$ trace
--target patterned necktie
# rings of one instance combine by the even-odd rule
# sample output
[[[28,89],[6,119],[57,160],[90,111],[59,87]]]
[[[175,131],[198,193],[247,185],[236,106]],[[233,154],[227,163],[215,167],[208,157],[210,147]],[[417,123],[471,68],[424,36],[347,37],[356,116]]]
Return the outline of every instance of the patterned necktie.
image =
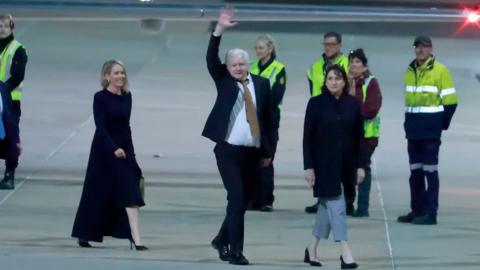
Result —
[[[260,142],[260,130],[257,115],[255,104],[254,104],[252,96],[249,90],[247,85],[249,81],[247,79],[242,82],[242,85],[244,89],[243,94],[245,102],[247,121],[249,124],[251,133],[256,145],[259,146]]]

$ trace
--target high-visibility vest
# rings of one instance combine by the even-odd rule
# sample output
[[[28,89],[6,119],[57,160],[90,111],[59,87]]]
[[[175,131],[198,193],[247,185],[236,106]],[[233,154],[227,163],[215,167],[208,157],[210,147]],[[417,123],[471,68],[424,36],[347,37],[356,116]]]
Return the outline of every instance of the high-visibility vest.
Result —
[[[16,40],[12,40],[6,47],[0,55],[0,81],[5,82],[12,76],[10,72],[13,58],[16,52],[19,48],[24,46]],[[23,81],[22,81],[17,88],[14,89],[11,93],[12,100],[20,101],[22,97],[22,93]]]
[[[444,112],[444,105],[453,105],[457,104],[457,97],[455,88],[449,70],[442,64],[441,64],[432,57],[419,67],[414,67],[415,63],[413,61],[405,73],[405,107],[406,113],[426,113],[428,114]]]
[[[377,114],[374,118],[367,120],[364,121],[364,137],[367,138],[378,138],[380,134],[380,113],[377,113]],[[365,104],[369,84],[374,77],[375,76],[369,76],[365,81],[363,85],[362,84],[363,102]]]
[[[326,69],[326,63],[324,57],[322,57],[313,64],[307,71],[307,77],[312,83],[312,97],[320,95],[322,93],[322,89],[324,82],[326,74],[325,75]],[[346,73],[348,73],[349,66],[349,62],[348,57],[342,54],[335,59],[334,65],[339,65],[343,67]]]
[[[259,64],[260,60],[256,60],[258,61],[254,61],[250,64],[250,68],[249,70],[251,74],[260,76],[269,80],[271,88],[277,81],[277,76],[285,67],[285,65],[276,60],[273,60],[272,63],[261,72],[260,71]],[[280,79],[284,81],[280,81],[279,83],[284,84],[286,83],[286,78],[282,78]],[[281,104],[281,103],[278,106],[280,110]]]

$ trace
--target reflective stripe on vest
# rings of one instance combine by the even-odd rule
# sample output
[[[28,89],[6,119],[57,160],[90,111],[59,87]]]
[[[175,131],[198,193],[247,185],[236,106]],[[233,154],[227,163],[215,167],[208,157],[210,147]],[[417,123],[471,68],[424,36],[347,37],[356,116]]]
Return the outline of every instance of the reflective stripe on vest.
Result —
[[[316,61],[307,72],[307,77],[312,83],[312,97],[317,96],[321,94],[324,81],[326,74],[325,75],[326,70],[324,70],[325,62],[323,57]],[[333,64],[342,66],[348,74],[348,67],[349,63],[348,61],[348,57],[342,54],[343,55],[338,56]]]
[[[0,55],[0,81],[5,82],[11,77],[10,69],[12,64],[13,58],[18,48],[22,47],[22,44],[15,40],[13,40],[4,50]],[[22,96],[22,92],[23,82],[21,82],[18,87],[11,92],[12,100],[21,100]]]
[[[277,76],[282,70],[285,66],[281,63],[276,60],[273,60],[271,64],[260,73],[259,65],[260,61],[261,60],[253,61],[250,65],[250,70],[249,68],[250,73],[254,75],[258,75],[269,80],[271,88],[276,82]],[[278,106],[279,110],[280,109],[282,104],[281,102]]]
[[[281,72],[284,67],[284,65],[276,60],[272,61],[272,63],[260,73],[259,66],[259,60],[252,62],[250,66],[250,72],[255,75],[258,75],[269,80],[271,88],[274,84],[275,84],[277,75]]]
[[[378,114],[372,119],[364,121],[364,137],[367,138],[378,138],[380,134],[380,113],[376,113]],[[365,103],[368,89],[368,86],[370,82],[374,77],[375,76],[369,76],[365,81],[362,87],[363,99],[363,103]]]
[[[405,112],[410,113],[434,113],[443,112],[444,110],[444,106],[442,105],[438,106],[434,106],[422,107],[406,107]]]
[[[405,74],[405,111],[408,113],[438,113],[444,111],[443,105],[450,105],[457,104],[457,97],[455,88],[449,70],[442,64],[437,61],[432,57],[420,66],[416,67],[412,61]]]

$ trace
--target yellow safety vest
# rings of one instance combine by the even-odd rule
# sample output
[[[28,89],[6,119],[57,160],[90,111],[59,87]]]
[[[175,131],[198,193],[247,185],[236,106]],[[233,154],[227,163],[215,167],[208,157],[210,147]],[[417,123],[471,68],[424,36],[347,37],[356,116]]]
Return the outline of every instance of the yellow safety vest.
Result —
[[[376,113],[378,114],[372,119],[364,121],[364,137],[367,138],[378,138],[380,134],[380,113]],[[368,89],[368,86],[370,82],[374,77],[375,76],[369,76],[365,81],[363,85],[362,86],[363,100],[363,104],[366,100],[367,93]]]
[[[435,60],[436,59],[432,57],[422,65],[414,69],[414,62],[410,65],[405,74],[405,84],[406,88],[405,93],[405,105],[407,113],[437,113],[445,111],[443,105],[453,105],[457,104],[457,95],[451,75],[448,69],[442,64]]]
[[[12,40],[6,47],[0,55],[0,81],[5,82],[11,77],[10,72],[13,58],[16,52],[19,48],[24,46],[16,40]],[[11,92],[12,100],[16,100],[18,101],[22,99],[22,94],[23,80],[18,87]]]
[[[311,81],[312,85],[312,97],[320,95],[322,93],[322,89],[324,82],[326,74],[325,75],[326,69],[324,69],[326,63],[324,57],[318,60],[308,69],[307,74],[307,78]],[[349,66],[349,62],[348,57],[342,54],[335,59],[334,65],[339,65],[343,67],[346,73],[348,73]]]
[[[255,60],[257,61],[253,61],[250,65],[250,70],[249,68],[250,73],[254,75],[258,75],[269,80],[271,88],[276,82],[277,76],[285,67],[285,65],[276,60],[273,60],[271,64],[260,73],[259,64],[260,60]],[[285,84],[286,82],[286,78],[283,78],[283,80],[278,83]],[[278,106],[279,109],[281,109],[281,102]]]

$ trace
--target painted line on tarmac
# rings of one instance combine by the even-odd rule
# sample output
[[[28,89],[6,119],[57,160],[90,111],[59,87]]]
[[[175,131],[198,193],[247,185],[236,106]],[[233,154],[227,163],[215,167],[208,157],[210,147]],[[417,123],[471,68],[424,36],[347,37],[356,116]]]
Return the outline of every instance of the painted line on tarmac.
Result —
[[[389,257],[390,255],[392,269],[395,270],[396,268],[395,261],[394,263],[393,249],[390,236],[389,227],[384,201],[382,193],[382,189],[378,178],[377,171],[377,167],[376,160],[373,156],[372,160],[373,168],[372,167],[373,175],[373,176],[375,180],[377,191],[383,215],[387,244],[389,251]]]
[[[43,159],[37,167],[33,170],[31,174],[27,176],[24,180],[19,183],[14,190],[10,191],[0,202],[0,206],[1,206],[17,191],[22,187],[25,182],[33,178],[34,175],[54,156],[73,138],[78,134],[80,130],[84,127],[90,122],[91,122],[93,118],[92,114],[88,119],[84,121],[81,125],[72,131],[67,138],[63,140],[58,146],[53,149],[47,157]]]

